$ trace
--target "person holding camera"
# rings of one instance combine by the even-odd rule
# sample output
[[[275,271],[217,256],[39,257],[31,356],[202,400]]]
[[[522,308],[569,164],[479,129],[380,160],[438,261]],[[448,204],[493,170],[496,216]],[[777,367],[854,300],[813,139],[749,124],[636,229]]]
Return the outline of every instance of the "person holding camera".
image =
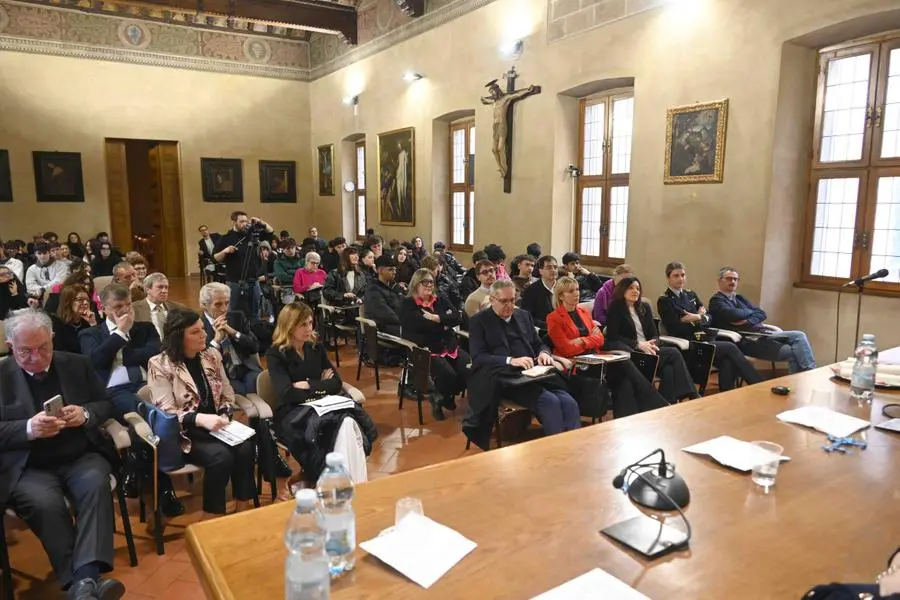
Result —
[[[261,240],[274,240],[274,230],[269,224],[256,217],[249,217],[244,211],[234,211],[231,215],[232,229],[220,237],[214,248],[214,260],[225,266],[226,282],[231,291],[229,311],[242,311],[249,319],[253,319],[258,312],[261,291],[259,286],[258,277],[262,267],[258,251],[258,245]]]

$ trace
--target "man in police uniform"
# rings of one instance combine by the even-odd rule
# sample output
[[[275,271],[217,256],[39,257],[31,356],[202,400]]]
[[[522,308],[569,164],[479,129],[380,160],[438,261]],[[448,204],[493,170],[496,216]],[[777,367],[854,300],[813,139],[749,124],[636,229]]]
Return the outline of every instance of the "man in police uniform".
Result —
[[[719,369],[719,389],[725,391],[734,389],[736,377],[740,377],[749,384],[759,383],[763,379],[734,343],[726,340],[716,340],[713,332],[709,331],[712,320],[704,305],[695,292],[685,288],[686,275],[684,265],[679,262],[671,262],[666,266],[667,288],[664,294],[659,297],[657,307],[663,325],[668,335],[694,341],[698,339],[698,334],[709,339],[702,340],[716,345],[714,365]]]

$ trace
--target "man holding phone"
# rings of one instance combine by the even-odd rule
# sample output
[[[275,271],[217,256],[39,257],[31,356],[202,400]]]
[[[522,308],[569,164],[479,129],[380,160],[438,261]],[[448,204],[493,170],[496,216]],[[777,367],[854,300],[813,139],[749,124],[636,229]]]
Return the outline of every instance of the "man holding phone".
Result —
[[[82,356],[53,350],[52,321],[45,313],[33,309],[21,309],[13,313],[5,322],[6,335],[13,359],[0,362],[0,509],[8,505],[26,522],[44,546],[59,582],[70,598],[116,600],[125,594],[125,586],[116,579],[101,579],[100,574],[112,571],[114,555],[114,516],[110,485],[111,464],[119,462],[115,451],[102,436],[99,426],[113,415],[113,408],[88,359]],[[43,409],[45,404],[57,414],[52,416]]]

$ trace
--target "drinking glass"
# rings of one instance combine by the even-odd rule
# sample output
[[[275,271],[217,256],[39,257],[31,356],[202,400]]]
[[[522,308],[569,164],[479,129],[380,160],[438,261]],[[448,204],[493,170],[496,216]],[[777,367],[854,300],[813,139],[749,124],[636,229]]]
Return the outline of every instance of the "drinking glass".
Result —
[[[420,515],[424,515],[423,505],[420,499],[412,497],[405,497],[397,500],[395,507],[395,527],[398,526],[402,519],[411,513],[415,513]]]
[[[752,481],[756,484],[762,487],[767,493],[770,487],[774,486],[780,462],[781,455],[783,454],[783,447],[776,443],[765,441],[754,441],[750,443],[756,447],[767,452],[764,461],[756,465],[752,468],[751,475]]]

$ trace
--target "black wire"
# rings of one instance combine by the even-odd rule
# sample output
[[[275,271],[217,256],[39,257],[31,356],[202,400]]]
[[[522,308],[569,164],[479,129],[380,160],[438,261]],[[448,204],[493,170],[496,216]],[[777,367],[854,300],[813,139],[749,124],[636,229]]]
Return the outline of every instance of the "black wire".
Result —
[[[641,479],[655,491],[666,499],[674,508],[678,513],[685,524],[686,528],[686,539],[680,545],[686,545],[690,542],[692,535],[692,528],[690,523],[680,506],[664,491],[649,479],[645,477],[645,473],[637,471],[637,467],[651,467],[659,465],[632,465],[625,468],[630,473]],[[626,479],[626,485],[623,489],[627,492],[628,484]],[[667,469],[669,464],[672,464],[667,462]]]
[[[894,408],[900,409],[900,403],[891,403],[885,404],[882,408],[882,415],[889,418],[900,418],[900,412],[892,414],[893,411],[889,411],[889,409]]]

